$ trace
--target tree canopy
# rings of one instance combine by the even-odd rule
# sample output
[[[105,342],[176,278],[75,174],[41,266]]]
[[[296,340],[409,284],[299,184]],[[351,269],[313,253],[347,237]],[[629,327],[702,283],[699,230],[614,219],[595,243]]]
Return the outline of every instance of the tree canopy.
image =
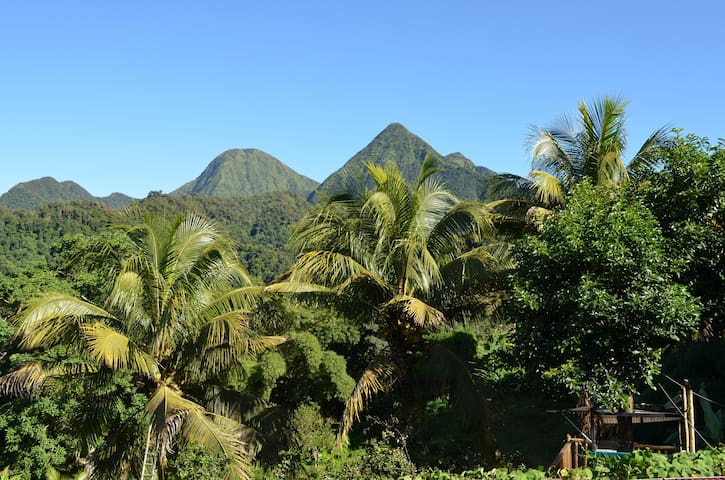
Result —
[[[658,373],[663,349],[689,337],[698,319],[699,305],[684,287],[674,281],[681,265],[669,259],[664,238],[654,217],[639,200],[629,197],[622,190],[593,186],[586,182],[574,188],[564,209],[545,221],[542,233],[524,237],[517,243],[514,251],[518,266],[513,279],[512,307],[515,312],[518,347],[532,369],[559,381],[573,392],[587,394],[602,405],[612,407],[620,405],[643,384],[651,384],[654,375]]]

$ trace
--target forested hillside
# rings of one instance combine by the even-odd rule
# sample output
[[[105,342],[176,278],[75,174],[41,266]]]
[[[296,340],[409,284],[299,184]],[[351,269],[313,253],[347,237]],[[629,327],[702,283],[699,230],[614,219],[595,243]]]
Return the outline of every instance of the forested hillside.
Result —
[[[2,295],[1,310],[6,317],[12,315],[31,292],[48,288],[61,288],[58,278],[65,278],[62,270],[68,268],[67,248],[71,246],[72,235],[90,236],[124,220],[124,213],[93,202],[59,202],[44,205],[35,210],[13,210],[0,208],[0,291]],[[152,196],[134,204],[129,211],[138,217],[148,213],[170,216],[185,212],[195,212],[217,222],[236,247],[238,254],[252,275],[261,281],[268,282],[285,271],[291,265],[294,255],[287,247],[291,225],[297,221],[310,206],[305,200],[291,193],[265,195],[244,199],[222,199],[199,196]],[[64,289],[72,288],[67,284]]]
[[[158,195],[147,198],[132,207],[134,211],[149,212],[170,216],[180,213],[193,212],[204,216],[218,223],[237,246],[240,257],[253,276],[264,282],[269,282],[282,273],[291,265],[294,255],[287,247],[291,227],[311,206],[304,198],[288,192],[276,192],[244,198],[221,198],[198,195]]]

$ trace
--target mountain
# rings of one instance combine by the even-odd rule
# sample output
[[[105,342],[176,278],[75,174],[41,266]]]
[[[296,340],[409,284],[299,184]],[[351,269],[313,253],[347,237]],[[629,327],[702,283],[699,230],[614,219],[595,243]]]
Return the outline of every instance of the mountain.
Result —
[[[479,195],[485,188],[487,177],[495,172],[483,167],[478,167],[461,153],[453,153],[444,157],[427,143],[398,123],[392,123],[381,132],[364,148],[347,161],[342,167],[328,177],[308,198],[314,202],[319,196],[329,194],[341,188],[352,179],[360,177],[372,187],[372,181],[363,164],[367,162],[383,165],[393,162],[397,164],[407,182],[415,182],[426,156],[431,156],[443,170],[437,175],[460,199],[479,199]]]
[[[123,194],[114,193],[106,197],[95,197],[75,182],[69,181],[59,182],[51,177],[45,177],[38,179],[19,183],[0,196],[0,205],[13,209],[34,210],[47,203],[58,201],[92,201],[101,203],[111,208],[122,209],[129,205],[134,199]]]
[[[270,192],[287,191],[306,197],[318,186],[318,182],[303,176],[293,170],[274,157],[262,151],[255,149],[232,149],[224,152],[215,158],[195,180],[184,185],[171,193],[173,195],[194,194],[217,197],[246,197]]]

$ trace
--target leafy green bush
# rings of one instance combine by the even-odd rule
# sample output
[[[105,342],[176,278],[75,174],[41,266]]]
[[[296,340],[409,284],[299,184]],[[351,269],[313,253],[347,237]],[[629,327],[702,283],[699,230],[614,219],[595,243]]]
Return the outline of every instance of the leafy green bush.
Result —
[[[170,458],[168,469],[168,480],[215,480],[223,478],[228,469],[228,462],[221,453],[213,453],[202,447],[194,444],[187,443],[179,447],[177,452]]]
[[[505,468],[489,470],[479,469],[466,471],[461,473],[452,473],[441,471],[427,471],[416,476],[400,477],[409,480],[460,480],[467,479],[490,480],[543,480],[547,478],[558,478],[564,480],[621,480],[641,478],[649,478],[721,476],[725,473],[725,446],[714,449],[702,450],[695,453],[682,452],[669,456],[648,451],[637,451],[625,457],[609,457],[592,459],[590,466],[576,469],[565,469],[547,472],[541,469],[518,470]]]

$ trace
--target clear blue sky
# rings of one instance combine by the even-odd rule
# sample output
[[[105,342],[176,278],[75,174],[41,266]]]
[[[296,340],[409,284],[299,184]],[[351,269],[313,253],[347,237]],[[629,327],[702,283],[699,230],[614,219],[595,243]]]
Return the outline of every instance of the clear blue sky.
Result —
[[[0,194],[19,182],[45,176],[75,181],[99,197],[117,190],[141,198],[151,190],[170,191],[197,176],[216,155],[229,148],[260,148],[301,173],[321,182],[391,122],[401,122],[443,154],[460,151],[476,163],[497,170],[525,174],[530,163],[524,143],[531,125],[548,126],[574,110],[578,101],[608,94],[628,98],[628,125],[632,150],[653,130],[666,124],[715,139],[725,136],[725,2],[613,1],[608,2],[446,1],[184,1],[21,1],[0,5]]]

